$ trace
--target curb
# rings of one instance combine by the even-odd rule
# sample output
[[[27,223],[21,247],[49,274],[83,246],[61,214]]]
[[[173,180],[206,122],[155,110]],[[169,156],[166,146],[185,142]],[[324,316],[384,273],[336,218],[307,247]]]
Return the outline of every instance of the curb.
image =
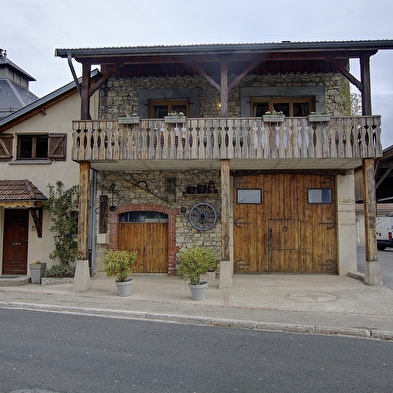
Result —
[[[122,310],[65,306],[16,302],[0,302],[0,308],[9,309],[19,309],[46,312],[53,312],[69,314],[77,314],[110,318],[144,320],[162,322],[211,326],[245,329],[284,332],[289,333],[308,334],[331,335],[349,336],[363,338],[370,338],[391,341],[393,341],[393,331],[382,331],[377,329],[365,328],[350,328],[307,325],[286,323],[260,322],[244,320],[239,320],[193,316],[154,313]]]

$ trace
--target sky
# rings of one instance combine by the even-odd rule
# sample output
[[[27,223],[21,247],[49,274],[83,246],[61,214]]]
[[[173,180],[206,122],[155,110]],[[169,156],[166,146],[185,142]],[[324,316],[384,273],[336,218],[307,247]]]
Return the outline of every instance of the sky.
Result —
[[[186,0],[0,0],[1,20],[0,49],[6,49],[8,58],[37,80],[30,83],[30,90],[38,96],[42,97],[72,81],[72,76],[67,60],[53,56],[56,48],[95,48],[102,47],[239,43],[259,43],[289,41],[331,41],[393,39],[393,0],[387,0]],[[393,79],[392,74],[393,50],[384,50],[371,57],[371,85],[373,114],[382,115],[382,142],[383,148],[393,145]],[[359,64],[351,62],[351,72],[359,79]],[[81,75],[80,63],[74,63],[77,75]]]

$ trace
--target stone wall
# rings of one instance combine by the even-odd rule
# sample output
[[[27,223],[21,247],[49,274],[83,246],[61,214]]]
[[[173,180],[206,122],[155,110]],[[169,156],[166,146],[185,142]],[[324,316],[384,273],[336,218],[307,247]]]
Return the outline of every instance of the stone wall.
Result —
[[[108,191],[113,183],[116,185],[113,204],[117,206],[145,204],[149,205],[153,204],[178,209],[179,213],[176,218],[176,245],[179,249],[191,247],[195,243],[213,247],[219,252],[221,248],[221,217],[220,172],[216,171],[186,171],[182,172],[174,171],[120,171],[116,172],[104,171],[98,173],[98,185],[96,201],[102,193],[107,195],[112,205],[112,194]],[[204,201],[213,205],[218,215],[217,223],[213,228],[205,231],[199,231],[190,224],[187,214],[196,203]],[[203,183],[208,187],[209,180],[214,182],[217,193],[204,195],[185,195],[187,186],[196,186]],[[99,261],[106,250],[107,245],[99,245],[97,249],[97,254]],[[102,265],[98,264],[98,270],[102,270]],[[97,221],[99,217],[97,208],[97,215]]]
[[[200,88],[200,117],[220,117],[220,94],[202,76],[187,77],[160,77],[138,78],[109,78],[106,84],[100,91],[100,103],[99,118],[103,120],[116,120],[118,113],[125,111],[129,113],[138,112],[138,89],[161,89]],[[350,108],[349,99],[349,82],[339,73],[315,74],[291,74],[265,75],[260,76],[250,75],[242,79],[238,86],[230,91],[228,103],[229,117],[240,116],[240,88],[245,87],[319,86],[325,86],[326,100],[326,111],[334,116],[349,115]],[[233,74],[229,79],[230,82],[236,78]]]

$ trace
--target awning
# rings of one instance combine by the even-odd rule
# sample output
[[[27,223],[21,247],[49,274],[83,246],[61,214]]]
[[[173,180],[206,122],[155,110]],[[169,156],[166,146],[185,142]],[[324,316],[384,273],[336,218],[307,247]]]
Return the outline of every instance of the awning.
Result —
[[[0,180],[0,207],[7,208],[37,208],[42,207],[43,203],[47,198],[33,183],[26,179],[22,180]]]

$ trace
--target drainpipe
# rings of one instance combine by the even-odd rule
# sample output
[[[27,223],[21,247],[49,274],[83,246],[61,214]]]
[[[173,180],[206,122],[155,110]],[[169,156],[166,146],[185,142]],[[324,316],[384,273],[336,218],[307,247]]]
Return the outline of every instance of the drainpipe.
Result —
[[[71,52],[69,51],[67,52],[67,56],[69,67],[71,72],[79,94],[81,97],[81,89],[79,81],[75,71],[74,67],[72,63],[72,59]]]
[[[96,236],[97,228],[96,224],[97,220],[96,219],[94,205],[95,207],[95,201],[97,184],[97,180],[96,171],[91,170],[91,182],[90,186],[91,192],[90,204],[89,225],[90,228],[89,233],[88,247],[89,249],[89,263],[90,277],[94,277],[96,273],[97,268],[96,259]]]

